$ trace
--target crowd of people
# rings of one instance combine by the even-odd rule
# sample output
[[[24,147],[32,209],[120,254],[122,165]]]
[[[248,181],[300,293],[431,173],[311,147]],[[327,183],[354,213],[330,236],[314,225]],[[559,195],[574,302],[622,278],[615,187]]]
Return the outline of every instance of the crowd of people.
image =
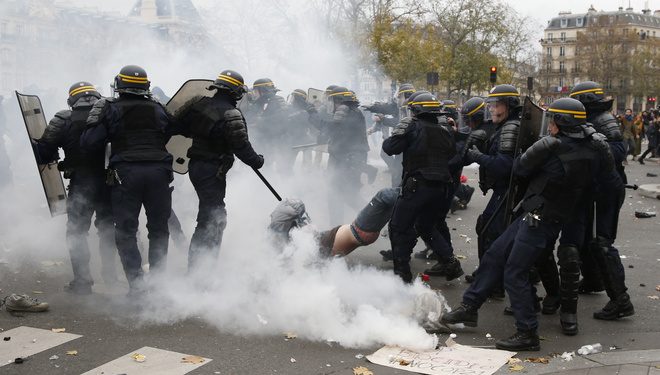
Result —
[[[656,109],[648,111],[643,111],[637,114],[633,113],[632,109],[626,109],[622,115],[617,115],[616,117],[620,124],[624,136],[626,149],[626,155],[632,155],[632,160],[637,160],[640,164],[644,164],[644,159],[650,154],[652,158],[658,155],[658,138],[660,135],[660,111]],[[642,142],[645,138],[648,142],[646,150],[642,151]]]
[[[393,262],[393,271],[405,284],[415,281],[409,262],[419,237],[437,263],[424,272],[451,281],[465,274],[455,254],[445,216],[458,204],[466,205],[472,193],[461,181],[463,167],[476,163],[479,167],[479,189],[491,197],[475,224],[478,240],[479,268],[465,278],[470,283],[459,306],[442,317],[442,324],[478,325],[478,308],[490,297],[511,299],[508,312],[515,317],[517,333],[496,343],[497,348],[515,351],[540,350],[537,311],[549,314],[559,311],[561,328],[566,335],[578,334],[577,309],[578,293],[605,290],[610,301],[593,315],[595,319],[614,320],[634,314],[615,240],[626,181],[624,166],[628,154],[635,154],[636,141],[644,132],[653,144],[639,159],[641,164],[648,153],[656,154],[659,121],[657,110],[634,117],[629,112],[618,121],[611,113],[612,102],[599,84],[589,81],[576,85],[568,97],[553,101],[546,110],[547,134],[539,134],[531,143],[522,142],[520,134],[532,125],[522,120],[523,102],[517,87],[504,83],[491,88],[486,98],[473,97],[458,108],[455,102],[438,100],[434,94],[402,83],[392,101],[361,107],[355,92],[343,86],[329,85],[320,98],[308,98],[305,90],[295,89],[285,101],[270,78],[257,79],[249,90],[239,72],[225,69],[206,89],[208,95],[195,96],[171,114],[154,96],[145,69],[129,64],[115,78],[116,97],[102,97],[90,82],[78,82],[69,88],[68,109],[58,112],[33,146],[39,163],[57,160],[60,147],[66,156],[58,165],[69,180],[66,236],[74,276],[66,289],[75,294],[90,294],[93,286],[87,237],[94,213],[101,243],[102,275],[113,274],[114,255],[118,252],[133,297],[142,295],[147,291],[137,237],[139,215],[143,206],[147,217],[149,273],[165,270],[172,215],[173,158],[166,145],[174,134],[193,139],[187,152],[189,176],[199,200],[196,227],[189,245],[188,270],[212,266],[219,253],[227,220],[224,200],[228,173],[237,159],[255,170],[267,165],[284,177],[292,172],[299,151],[306,166],[318,163],[308,151],[327,147],[330,222],[340,224],[317,235],[320,256],[342,256],[374,242],[387,224],[392,251],[382,255]],[[368,163],[368,133],[383,132],[381,155],[391,175],[391,186],[378,191],[367,204],[358,197],[363,175],[372,182],[379,170]],[[273,215],[271,229],[287,242],[291,229],[307,224],[302,201],[285,200],[279,215]],[[343,225],[345,207],[364,207],[350,223]],[[541,280],[546,293],[540,304],[532,279]],[[368,129],[364,112],[371,112],[376,123]],[[112,145],[106,167],[106,145]],[[557,242],[558,267],[553,253]]]

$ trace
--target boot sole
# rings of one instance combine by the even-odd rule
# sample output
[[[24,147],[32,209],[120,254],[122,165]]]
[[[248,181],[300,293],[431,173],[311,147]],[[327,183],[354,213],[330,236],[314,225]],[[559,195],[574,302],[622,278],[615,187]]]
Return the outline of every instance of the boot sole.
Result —
[[[596,313],[593,314],[593,318],[597,320],[606,320],[610,321],[613,320],[617,320],[621,318],[631,316],[635,314],[635,313],[634,309],[630,310],[627,310],[619,313],[615,316],[609,316],[599,317],[595,314],[598,314]]]
[[[464,271],[460,271],[462,272],[450,275],[445,275],[447,281],[451,281],[460,278],[463,274],[464,276]]]
[[[540,345],[527,347],[510,348],[499,346],[497,344],[495,345],[497,349],[509,351],[517,351],[515,352],[522,351],[540,351]]]
[[[442,324],[449,325],[463,324],[468,327],[477,327],[477,322],[463,322],[465,321],[453,322],[441,321]]]

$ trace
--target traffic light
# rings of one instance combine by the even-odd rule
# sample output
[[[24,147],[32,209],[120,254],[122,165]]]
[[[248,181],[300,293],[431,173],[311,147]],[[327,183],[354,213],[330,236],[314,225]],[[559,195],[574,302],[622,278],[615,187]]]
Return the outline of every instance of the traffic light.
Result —
[[[652,104],[655,104],[656,100],[656,97],[649,97],[651,96],[647,97],[647,101]]]
[[[497,67],[495,66],[491,66],[490,69],[490,82],[493,84],[495,84],[497,79]]]

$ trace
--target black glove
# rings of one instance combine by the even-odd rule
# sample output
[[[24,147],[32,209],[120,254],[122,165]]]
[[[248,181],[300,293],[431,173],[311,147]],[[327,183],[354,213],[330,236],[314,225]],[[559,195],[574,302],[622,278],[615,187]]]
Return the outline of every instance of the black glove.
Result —
[[[466,154],[469,161],[473,162],[477,162],[478,158],[483,154],[477,147],[476,145],[473,145],[472,148],[468,149]]]
[[[318,112],[317,108],[312,104],[310,103],[308,103],[305,109],[306,110],[308,114],[313,114]]]
[[[258,158],[256,162],[254,164],[253,162],[252,168],[256,169],[260,169],[264,164],[264,159],[263,155],[259,154],[258,153]]]

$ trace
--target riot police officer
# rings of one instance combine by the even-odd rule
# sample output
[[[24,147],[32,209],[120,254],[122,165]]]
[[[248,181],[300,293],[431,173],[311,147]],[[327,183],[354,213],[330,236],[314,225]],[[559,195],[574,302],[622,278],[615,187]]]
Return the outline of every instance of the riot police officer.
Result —
[[[282,152],[286,152],[285,159],[292,171],[298,151],[291,148],[296,144],[304,144],[313,142],[310,118],[310,112],[316,111],[312,104],[307,102],[307,93],[301,89],[296,89],[289,94],[288,107],[288,114],[287,119],[288,129],[288,133],[286,150],[282,148]],[[302,164],[306,167],[311,165],[312,159],[311,149],[302,149]]]
[[[115,78],[114,89],[118,94],[118,98],[103,98],[95,103],[87,120],[87,127],[80,138],[83,151],[95,153],[104,151],[107,142],[111,143],[111,151],[107,183],[111,186],[111,194],[116,243],[129,285],[131,294],[144,292],[142,260],[137,244],[136,234],[138,227],[138,218],[143,205],[145,209],[149,241],[149,263],[151,272],[165,269],[169,238],[168,221],[171,210],[171,192],[169,184],[173,180],[172,155],[167,152],[165,146],[171,135],[179,133],[177,125],[162,105],[150,96],[150,82],[144,69],[135,65],[129,65],[122,68]]]
[[[70,109],[57,112],[46,128],[44,134],[36,143],[38,158],[45,162],[56,160],[58,156],[58,148],[62,148],[66,158],[58,163],[58,167],[70,181],[68,188],[66,235],[74,277],[67,287],[68,291],[78,294],[88,294],[92,292],[93,280],[89,268],[90,254],[87,238],[93,214],[96,213],[95,225],[98,230],[102,268],[101,275],[106,282],[111,282],[116,278],[115,263],[116,248],[114,244],[114,230],[111,211],[109,190],[105,184],[105,154],[102,148],[86,154],[81,151],[80,138],[85,128],[88,115],[93,105],[102,97],[90,82],[80,81],[70,87],[67,102]]]
[[[490,289],[503,281],[510,300],[516,323],[517,332],[510,337],[496,342],[497,349],[517,351],[540,351],[539,338],[537,332],[538,322],[534,306],[535,299],[533,287],[529,280],[529,271],[539,256],[548,245],[555,242],[564,223],[581,214],[578,204],[593,194],[592,187],[598,176],[606,174],[613,169],[613,160],[605,139],[585,126],[586,111],[579,101],[565,97],[552,103],[548,110],[550,118],[549,130],[551,135],[539,140],[516,159],[514,170],[518,177],[529,179],[529,184],[520,205],[523,212],[489,248],[483,256],[473,282],[464,294],[461,306],[442,317],[442,321],[447,324],[464,323],[469,326],[476,326],[478,318],[477,310],[488,298]]]
[[[452,177],[448,165],[449,161],[456,153],[454,140],[449,130],[438,123],[440,103],[431,93],[424,93],[416,96],[408,105],[413,117],[403,119],[397,126],[390,137],[383,142],[383,149],[388,155],[403,154],[403,179],[401,193],[396,202],[389,225],[389,233],[393,253],[394,271],[404,282],[411,283],[413,278],[410,267],[410,256],[415,245],[418,232],[430,240],[433,251],[438,253],[444,263],[452,264],[454,268],[460,269],[460,264],[453,254],[451,248],[434,226],[437,214],[448,195]]]
[[[284,176],[289,175],[293,164],[290,156],[291,152],[290,148],[293,144],[290,138],[286,110],[286,100],[277,94],[278,90],[271,78],[261,78],[254,81],[251,93],[253,100],[248,118],[254,124],[253,128],[255,137],[254,143],[260,149],[264,150],[264,154],[269,155],[270,162],[275,164],[275,168],[278,173]]]
[[[261,168],[264,162],[263,156],[256,154],[249,140],[245,120],[240,110],[235,106],[247,91],[242,76],[235,71],[227,70],[221,72],[209,89],[217,92],[211,97],[194,98],[177,112],[176,116],[193,140],[192,145],[188,151],[190,178],[199,199],[199,208],[196,228],[191,240],[188,265],[189,270],[209,260],[209,256],[216,258],[220,249],[223,233],[226,226],[226,213],[224,200],[226,191],[226,176],[234,161],[234,155],[246,164],[256,169]]]
[[[580,292],[585,293],[601,290],[601,285],[598,281],[600,278],[610,300],[604,308],[594,313],[594,319],[613,320],[634,314],[634,308],[630,300],[625,283],[625,272],[618,251],[613,245],[616,239],[619,213],[625,197],[625,184],[627,180],[623,165],[626,155],[623,138],[616,120],[610,113],[613,100],[605,98],[603,89],[598,83],[587,81],[576,84],[569,96],[578,100],[585,106],[587,113],[587,121],[592,124],[595,130],[605,136],[615,160],[615,167],[620,181],[605,186],[601,186],[595,198],[595,216],[590,219],[596,221],[596,234],[587,232],[585,244],[580,249],[581,270],[584,277],[579,288]],[[587,222],[587,228],[594,227]]]
[[[492,88],[486,100],[495,130],[489,138],[483,152],[474,144],[466,152],[466,165],[475,162],[479,164],[479,186],[485,196],[488,190],[492,190],[492,195],[483,212],[477,219],[476,230],[478,237],[478,253],[480,259],[497,237],[504,232],[508,223],[505,211],[507,195],[511,195],[509,184],[520,124],[520,116],[522,108],[519,93],[513,85],[503,84]],[[493,297],[504,298],[503,288],[494,288]],[[467,281],[471,281],[472,277],[466,277]]]
[[[329,156],[328,163],[328,170],[330,182],[329,210],[330,216],[330,222],[344,222],[344,204],[353,208],[361,207],[364,203],[360,197],[361,181],[361,174],[367,171],[367,155],[369,148],[367,140],[365,119],[358,107],[359,103],[354,93],[345,87],[336,87],[328,96],[329,104],[333,110],[331,122],[327,125],[329,129],[328,152]]]

